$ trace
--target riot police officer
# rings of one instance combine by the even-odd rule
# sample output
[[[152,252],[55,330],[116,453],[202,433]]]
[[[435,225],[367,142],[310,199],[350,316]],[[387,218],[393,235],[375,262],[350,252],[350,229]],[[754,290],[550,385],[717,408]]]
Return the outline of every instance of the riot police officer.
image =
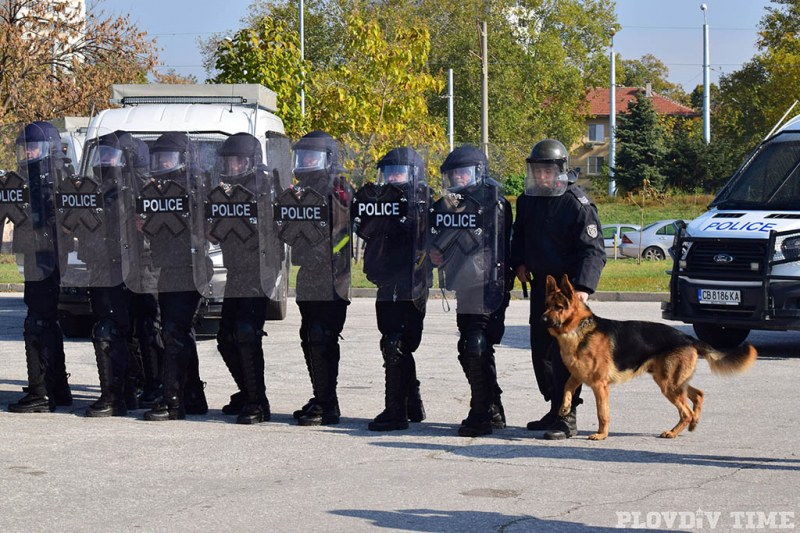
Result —
[[[23,328],[28,376],[27,393],[18,401],[9,405],[9,411],[19,413],[54,411],[57,405],[68,406],[72,404],[72,396],[67,380],[62,332],[58,322],[58,308],[60,278],[56,232],[54,196],[54,184],[66,175],[60,137],[56,128],[47,122],[33,122],[26,125],[16,140],[18,172],[28,189],[29,199],[23,219],[15,227],[12,251],[20,256],[24,263],[24,301],[28,309]]]
[[[296,280],[296,299],[301,316],[300,339],[313,390],[313,397],[300,409],[292,413],[300,426],[339,424],[340,410],[336,391],[340,356],[339,336],[344,326],[349,298],[351,253],[350,232],[350,203],[352,199],[352,188],[346,179],[338,158],[338,144],[329,134],[317,130],[307,134],[293,145],[293,174],[297,184],[282,193],[277,200],[278,210],[275,215],[280,239],[292,247],[291,256],[293,264],[299,267]]]
[[[384,361],[385,377],[385,408],[367,427],[373,431],[386,431],[408,429],[408,421],[421,422],[425,417],[413,353],[420,345],[429,286],[431,285],[431,271],[425,248],[428,224],[427,220],[430,192],[426,180],[425,164],[419,154],[410,147],[399,147],[391,150],[377,162],[378,178],[376,183],[366,183],[357,193],[352,206],[355,232],[365,240],[364,269],[367,279],[377,286],[376,309],[378,327],[382,335],[380,345]]]
[[[130,263],[126,270],[133,278],[125,281],[127,285],[138,292],[150,292],[154,288],[144,286],[144,280],[134,277],[143,272],[141,262],[150,261],[157,270],[156,287],[161,318],[164,355],[162,379],[164,396],[152,409],[144,413],[144,420],[157,421],[183,419],[187,414],[199,414],[208,411],[201,383],[198,392],[199,373],[193,320],[202,295],[196,290],[193,263],[197,254],[205,257],[204,250],[193,251],[193,228],[197,227],[196,193],[201,176],[197,159],[197,147],[184,132],[168,132],[161,135],[153,144],[150,151],[150,181],[139,190],[136,201],[137,217],[135,217],[136,230],[143,233],[149,245],[146,258],[142,255],[123,256]],[[192,393],[193,410],[186,405]]]
[[[472,145],[464,145],[450,153],[440,167],[445,193],[433,206],[431,261],[438,267],[441,285],[456,292],[459,360],[468,380],[471,392],[470,411],[458,431],[459,436],[473,437],[492,433],[493,428],[504,428],[506,424],[501,399],[502,391],[498,385],[493,346],[501,341],[504,331],[505,310],[508,305],[513,281],[506,253],[512,223],[510,206],[503,196],[502,186],[489,176],[488,161],[484,153]]]
[[[545,430],[545,439],[563,439],[577,435],[576,406],[581,403],[580,388],[574,394],[571,412],[565,417],[559,417],[564,385],[569,376],[561,358],[557,343],[548,333],[541,319],[544,310],[547,274],[560,279],[564,274],[568,275],[580,298],[586,301],[597,285],[606,260],[600,223],[596,208],[583,190],[574,183],[576,175],[568,169],[568,152],[562,143],[554,139],[545,139],[534,145],[528,158],[525,191],[518,199],[511,246],[512,263],[519,281],[532,284],[530,300],[530,337],[533,367],[540,392],[551,405],[550,411],[539,420],[530,422],[527,426],[529,430]]]
[[[231,398],[231,403],[223,408],[224,413],[238,415],[236,421],[241,424],[252,424],[270,420],[270,407],[266,393],[262,339],[268,300],[259,282],[262,277],[259,228],[268,227],[272,224],[256,226],[256,217],[269,215],[256,207],[269,207],[268,203],[257,204],[259,193],[271,188],[263,171],[261,146],[257,138],[247,133],[238,133],[227,138],[218,151],[217,174],[210,180],[208,193],[204,193],[208,223],[207,230],[208,238],[220,246],[227,271],[221,320],[217,337],[218,349],[239,389]],[[273,261],[265,270],[271,268],[273,280],[280,261]],[[275,257],[278,250],[265,250],[264,256]]]

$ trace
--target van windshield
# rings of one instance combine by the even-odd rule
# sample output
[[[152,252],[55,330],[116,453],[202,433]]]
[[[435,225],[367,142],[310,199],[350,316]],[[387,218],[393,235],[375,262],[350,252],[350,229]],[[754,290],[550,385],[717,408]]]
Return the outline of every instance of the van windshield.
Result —
[[[800,200],[800,133],[780,134],[775,140],[764,144],[746,166],[732,178],[731,182],[722,190],[712,204],[718,208],[729,209],[741,208],[766,209],[790,208],[796,209]]]

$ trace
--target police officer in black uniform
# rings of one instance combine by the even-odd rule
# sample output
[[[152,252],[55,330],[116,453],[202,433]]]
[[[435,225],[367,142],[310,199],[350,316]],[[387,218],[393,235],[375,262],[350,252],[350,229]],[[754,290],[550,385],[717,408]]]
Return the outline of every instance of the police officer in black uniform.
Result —
[[[188,414],[204,414],[208,410],[200,381],[193,321],[202,295],[196,290],[193,269],[191,222],[185,221],[169,226],[165,223],[148,228],[149,218],[140,226],[148,237],[153,264],[158,270],[158,299],[161,316],[164,355],[162,379],[163,387],[163,397],[152,409],[144,413],[144,420],[155,421],[182,419]],[[166,197],[176,184],[185,189],[184,194],[196,188],[197,181],[203,179],[198,170],[196,147],[186,134],[181,132],[168,132],[161,135],[151,147],[151,181],[142,189],[142,194],[153,192],[155,199],[163,193]],[[182,215],[175,213],[177,219],[187,220]],[[183,201],[192,201],[187,196]],[[183,203],[175,201],[174,206]]]
[[[56,128],[47,122],[33,122],[28,124],[16,139],[18,168],[21,176],[27,177],[29,192],[29,222],[16,226],[12,250],[24,258],[24,299],[27,309],[23,332],[24,337],[28,375],[27,393],[18,401],[9,405],[9,411],[19,413],[55,411],[56,406],[72,406],[72,396],[67,380],[62,332],[58,322],[58,308],[60,276],[58,261],[54,196],[54,183],[59,182],[65,172],[60,136]]]
[[[527,426],[529,430],[543,430],[545,439],[558,440],[577,435],[576,408],[581,402],[579,388],[574,395],[571,412],[565,417],[558,416],[565,383],[569,376],[561,358],[557,343],[549,334],[541,319],[545,306],[546,276],[551,275],[560,280],[565,273],[569,277],[579,297],[585,301],[596,288],[606,260],[600,223],[595,206],[580,187],[574,184],[576,175],[568,170],[568,152],[562,143],[553,139],[545,139],[534,145],[527,160],[527,175],[525,193],[519,196],[511,243],[512,264],[521,283],[531,283],[530,310],[530,336],[533,366],[540,392],[551,405],[550,411],[539,420],[530,422]]]
[[[421,422],[425,417],[413,353],[420,345],[429,287],[432,281],[430,264],[424,247],[428,230],[427,218],[430,196],[426,178],[425,165],[419,154],[410,147],[399,147],[391,150],[378,161],[378,182],[365,184],[357,193],[353,205],[354,229],[366,242],[363,268],[368,280],[377,285],[376,310],[378,327],[382,335],[380,342],[385,371],[385,408],[367,427],[373,431],[386,431],[408,429],[408,421]]]
[[[299,267],[296,280],[296,299],[301,315],[300,339],[313,390],[313,397],[301,408],[292,413],[299,425],[309,426],[339,424],[340,410],[336,391],[340,356],[339,336],[344,326],[349,297],[351,251],[350,220],[349,206],[354,193],[338,161],[338,143],[327,133],[316,130],[307,134],[293,145],[293,169],[296,185],[282,194],[278,201],[280,205],[286,205],[285,200],[296,199],[298,208],[303,210],[305,220],[281,220],[283,227],[278,229],[279,238],[291,246],[292,263]],[[292,233],[296,238],[287,237],[297,227],[301,233]]]
[[[506,426],[505,415],[501,401],[502,391],[498,385],[494,351],[494,346],[503,339],[505,313],[514,279],[510,270],[507,253],[512,221],[510,206],[503,195],[502,186],[489,176],[488,161],[483,152],[471,145],[464,145],[451,152],[440,167],[443,177],[443,185],[447,192],[434,206],[434,234],[431,247],[431,260],[444,275],[445,288],[456,291],[457,307],[457,323],[460,335],[458,345],[459,361],[470,385],[471,393],[470,411],[458,431],[459,436],[474,437],[492,433],[493,428],[501,429]],[[468,223],[448,223],[462,228],[449,228],[440,224],[438,219],[449,220],[447,214],[467,217]],[[460,241],[447,245],[446,240],[456,237]]]
[[[209,229],[209,238],[219,243],[223,256],[223,264],[227,270],[225,291],[219,330],[217,335],[218,349],[239,389],[231,398],[231,403],[222,408],[224,413],[238,415],[236,421],[241,424],[253,424],[271,420],[270,406],[266,394],[262,340],[268,300],[261,287],[259,274],[260,268],[259,234],[255,224],[256,212],[250,217],[237,217],[235,221],[223,218],[209,219],[214,221]],[[227,138],[218,152],[219,164],[219,182],[209,196],[223,195],[227,201],[239,194],[254,203],[259,190],[268,179],[262,170],[262,149],[257,138],[247,133],[238,133]],[[240,232],[222,231],[219,225],[233,222],[247,225]],[[278,250],[269,250],[271,256]],[[268,213],[257,213],[259,217]]]

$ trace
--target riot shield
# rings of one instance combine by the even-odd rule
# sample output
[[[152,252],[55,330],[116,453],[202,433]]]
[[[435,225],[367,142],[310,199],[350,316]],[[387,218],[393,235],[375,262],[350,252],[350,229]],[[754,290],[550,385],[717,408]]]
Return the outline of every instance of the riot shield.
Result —
[[[260,247],[261,243],[271,246],[269,235],[259,236],[259,230],[269,230],[271,226],[258,224],[265,202],[261,199],[269,196],[269,182],[264,172],[260,144],[256,138],[248,134],[236,134],[222,142],[217,152],[217,160],[208,179],[203,181],[200,189],[203,202],[203,236],[214,254],[217,246],[226,272],[224,284],[211,283],[213,272],[206,271],[213,263],[205,261],[201,254],[194,254],[196,261],[194,267],[198,291],[206,298],[228,298],[261,297],[266,296],[261,286],[262,277],[271,279],[274,287],[276,273],[274,268],[269,272],[261,272],[262,257],[274,257],[275,250]]]
[[[280,240],[277,235],[273,209],[279,193],[291,186],[291,144],[288,137],[273,132],[266,135],[266,160],[264,164],[264,170],[266,181],[258,201],[259,212],[263,214],[258,219],[261,254],[261,282],[264,293],[273,301],[285,301],[288,295],[290,268],[290,253],[289,246]]]
[[[424,181],[418,182],[413,173],[404,168],[408,179],[404,182],[394,182],[379,178],[378,182],[367,183],[358,190],[353,201],[352,211],[354,232],[365,241],[363,257],[363,270],[368,280],[378,287],[377,300],[383,301],[417,300],[426,295],[429,284],[428,280],[430,269],[426,256],[425,239],[428,231],[429,189]]]
[[[56,245],[57,241],[54,196],[55,184],[65,172],[59,136],[57,130],[47,122],[34,122],[19,129],[16,138],[16,150],[17,172],[7,172],[1,180],[3,219],[14,223],[12,251],[16,254],[18,264],[22,269],[25,281],[40,281],[52,275],[57,267]]]
[[[59,246],[59,262],[62,285],[76,287],[109,287],[119,285],[122,281],[119,212],[118,200],[123,174],[131,164],[130,155],[126,154],[116,134],[109,133],[86,141],[85,151],[88,163],[86,167],[91,174],[83,176],[65,176],[56,183],[56,216]]]
[[[119,217],[127,224],[122,233],[122,264],[123,280],[130,289],[137,292],[164,292],[195,291],[198,280],[193,267],[200,261],[210,261],[198,213],[198,189],[203,177],[197,164],[196,147],[186,134],[175,132],[164,133],[150,145],[150,169],[148,177],[143,180],[138,176],[127,176],[125,195],[120,205],[123,210],[133,209],[134,217],[123,211]],[[213,269],[207,266],[203,271],[207,273]]]
[[[296,280],[296,301],[329,301],[341,298],[349,300],[351,252],[350,231],[350,203],[352,196],[352,189],[343,175],[329,175],[325,169],[312,176],[305,176],[298,179],[298,183],[278,194],[274,206],[274,218],[278,239],[291,247],[292,264],[299,267]]]
[[[493,312],[502,305],[504,294],[504,232],[505,215],[501,192],[498,187],[485,183],[463,189],[458,192],[446,193],[434,203],[431,212],[431,237],[429,246],[432,258],[437,267],[440,287],[456,293],[457,312],[465,314],[485,314]]]

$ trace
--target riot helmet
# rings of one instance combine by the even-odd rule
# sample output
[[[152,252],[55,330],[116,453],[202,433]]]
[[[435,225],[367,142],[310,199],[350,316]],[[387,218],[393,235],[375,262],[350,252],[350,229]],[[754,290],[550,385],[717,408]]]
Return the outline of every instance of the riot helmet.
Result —
[[[227,181],[240,181],[253,174],[261,163],[261,147],[257,138],[247,133],[237,133],[226,139],[218,152],[221,178]]]
[[[526,160],[527,164],[527,170],[525,194],[531,196],[549,197],[562,195],[566,190],[569,182],[568,167],[568,151],[560,141],[553,139],[544,139],[533,146],[530,154]]]
[[[466,144],[457,148],[450,153],[440,167],[443,188],[451,192],[456,192],[483,183],[488,176],[488,161],[484,153],[473,145]]]
[[[61,141],[59,132],[52,124],[42,121],[36,121],[26,125],[23,131],[16,137],[17,157],[17,161],[20,166],[42,161],[49,156],[62,156],[61,147]]]
[[[322,170],[331,170],[338,162],[338,149],[336,141],[328,134],[319,130],[315,130],[305,135],[296,143],[292,146],[293,154],[293,171],[296,175],[303,172],[310,172]]]
[[[420,156],[413,148],[407,147],[399,147],[391,150],[382,157],[376,165],[378,170],[377,184],[382,185],[388,183],[398,186],[403,186],[410,183],[420,182],[424,181],[424,162]]]
[[[118,134],[123,133],[118,131],[104,135],[98,138],[96,149],[91,152],[90,156],[90,166],[96,170],[102,168],[121,168],[125,166],[126,162],[126,158],[122,148]]]
[[[185,133],[177,132],[168,132],[161,135],[155,142],[150,151],[150,172],[152,177],[157,178],[164,178],[173,173],[184,171],[187,167],[187,154],[189,147],[189,138]]]

